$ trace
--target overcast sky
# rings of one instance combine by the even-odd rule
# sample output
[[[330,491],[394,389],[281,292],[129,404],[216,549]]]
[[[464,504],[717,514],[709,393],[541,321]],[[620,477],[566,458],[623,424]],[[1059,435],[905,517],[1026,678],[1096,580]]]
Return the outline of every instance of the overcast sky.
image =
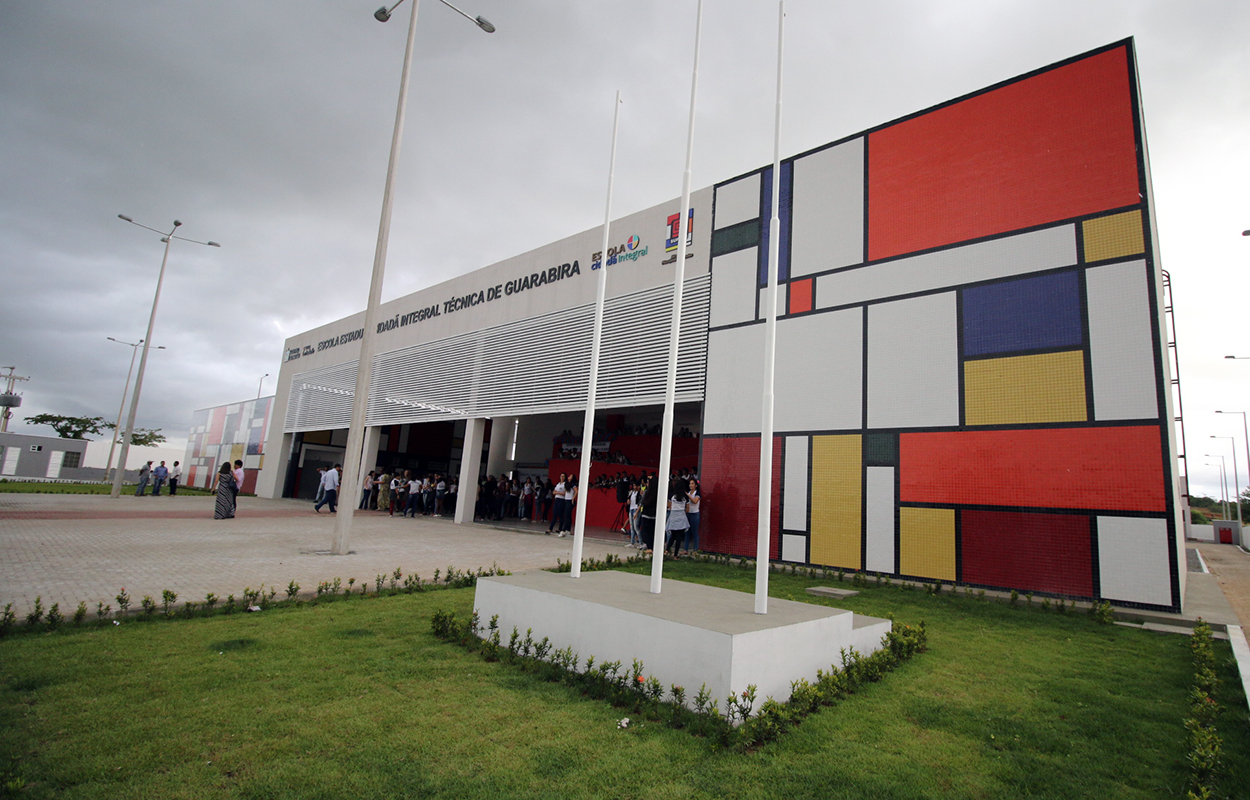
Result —
[[[12,431],[53,434],[20,419],[39,412],[116,417],[131,350],[105,337],[136,341],[144,335],[162,249],[159,236],[116,219],[119,212],[158,229],[182,220],[181,236],[219,241],[221,250],[174,242],[153,341],[169,349],[151,354],[138,424],[165,430],[180,457],[192,410],[254,397],[261,374],[277,373],[285,337],[362,309],[366,300],[405,36],[407,5],[385,26],[371,17],[378,0],[4,1],[0,9],[0,363],[30,378]],[[1236,435],[1243,486],[1247,469],[1240,418],[1215,416],[1214,409],[1250,410],[1250,362],[1225,361],[1224,354],[1250,355],[1243,300],[1250,291],[1250,203],[1250,47],[1250,3],[1240,2],[967,1],[863,3],[789,0],[783,154],[793,154],[1125,37],[1136,37],[1163,265],[1173,276],[1189,461],[1195,493],[1217,494],[1218,472],[1202,454],[1232,451],[1210,435]],[[384,297],[393,298],[601,224],[614,91],[624,92],[614,209],[620,216],[680,195],[696,0],[462,0],[467,11],[488,17],[499,29],[489,36],[434,0],[422,6]],[[757,0],[706,1],[693,179],[699,188],[771,162],[776,52],[776,3]],[[88,462],[102,464],[108,448],[95,446]]]

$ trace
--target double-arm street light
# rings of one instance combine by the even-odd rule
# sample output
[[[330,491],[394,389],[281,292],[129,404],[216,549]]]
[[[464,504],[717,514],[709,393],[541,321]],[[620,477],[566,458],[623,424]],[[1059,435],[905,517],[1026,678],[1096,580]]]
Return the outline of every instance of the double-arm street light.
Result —
[[[1222,502],[1224,503],[1224,515],[1225,519],[1229,518],[1227,503],[1228,492],[1227,481],[1226,460],[1223,455],[1215,454],[1204,454],[1204,457],[1212,457],[1221,459],[1218,465],[1207,462],[1210,466],[1220,466],[1221,478]]]
[[[1220,414],[1241,415],[1243,420],[1243,429],[1244,443],[1247,449],[1247,460],[1248,470],[1250,470],[1250,425],[1247,424],[1247,413],[1244,411],[1217,411],[1215,413]],[[1250,488],[1250,480],[1248,480],[1248,488]],[[1238,501],[1240,506],[1240,497]]]
[[[402,138],[419,0],[412,0],[412,9],[402,70],[396,116],[385,184],[381,216],[361,341],[358,369],[340,484],[344,488],[343,501],[338,506],[330,553],[343,556],[349,552],[351,523],[357,503],[355,496],[361,485],[360,473],[363,468],[366,414],[372,375],[376,320],[384,276],[392,211],[395,174]],[[482,17],[472,17],[446,0],[439,1],[471,21],[485,32],[494,33],[495,27]],[[391,6],[379,8],[373,15],[379,22],[388,22],[393,11],[405,0],[400,0]]]
[[[1230,446],[1232,450],[1235,494],[1234,497],[1234,504],[1237,510],[1237,519],[1240,525],[1242,521],[1240,502],[1240,493],[1238,471],[1235,443],[1235,438],[1231,436],[1220,436],[1212,435],[1208,438],[1219,439],[1226,439],[1230,441]]]
[[[121,432],[121,424],[125,406],[125,401],[129,391],[129,387],[139,346],[145,341],[141,339],[135,343],[124,342],[113,337],[107,337],[108,340],[132,347],[132,356],[119,408],[119,412],[116,424],[112,432],[110,450],[106,466],[106,480],[112,480],[112,472],[113,458],[117,442]],[[158,350],[167,349],[163,346],[156,346]]]
[[[146,334],[141,341],[143,347],[141,355],[125,431],[122,437],[118,468],[114,474],[111,497],[116,498],[120,495],[130,443],[133,432],[145,369],[170,247],[173,239],[214,247],[221,247],[218,243],[211,241],[198,241],[175,235],[176,230],[183,224],[178,220],[174,220],[172,228],[168,233],[142,224],[123,214],[118,214],[119,218],[129,223],[161,235],[165,247]]]

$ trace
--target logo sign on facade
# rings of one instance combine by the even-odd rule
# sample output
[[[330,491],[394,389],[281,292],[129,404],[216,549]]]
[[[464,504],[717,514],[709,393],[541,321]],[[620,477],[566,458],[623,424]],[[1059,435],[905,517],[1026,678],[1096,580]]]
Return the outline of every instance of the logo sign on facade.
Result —
[[[667,221],[668,227],[668,235],[666,239],[666,252],[675,252],[678,248],[680,232],[679,227],[679,212],[669,216]],[[690,208],[688,211],[688,219],[686,228],[687,236],[686,242],[687,246],[693,245],[693,231],[694,209]]]
[[[649,248],[642,246],[640,237],[635,234],[629,237],[626,242],[609,248],[607,252],[608,256],[607,265],[614,265],[621,261],[635,261],[648,255]],[[602,267],[602,252],[597,250],[592,256],[592,270],[596,270]]]

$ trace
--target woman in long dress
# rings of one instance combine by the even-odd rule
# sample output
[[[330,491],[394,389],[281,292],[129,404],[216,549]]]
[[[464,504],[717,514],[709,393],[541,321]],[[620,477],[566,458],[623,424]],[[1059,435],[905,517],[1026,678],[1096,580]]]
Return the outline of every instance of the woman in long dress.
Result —
[[[234,495],[235,478],[231,469],[231,465],[228,460],[222,464],[220,470],[215,476],[213,489],[216,493],[214,519],[225,519],[234,518],[235,514]]]

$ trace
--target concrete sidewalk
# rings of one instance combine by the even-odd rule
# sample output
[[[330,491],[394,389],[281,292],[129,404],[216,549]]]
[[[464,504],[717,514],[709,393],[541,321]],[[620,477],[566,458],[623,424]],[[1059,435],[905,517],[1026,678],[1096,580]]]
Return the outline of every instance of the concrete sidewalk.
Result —
[[[240,497],[237,519],[212,520],[213,497],[138,498],[131,496],[0,494],[0,607],[10,602],[21,617],[40,595],[45,609],[58,602],[63,613],[71,613],[81,600],[94,613],[98,601],[116,607],[115,595],[125,586],[136,609],[145,594],[159,601],[163,589],[176,591],[180,601],[202,601],[207,593],[242,597],[243,588],[276,587],[282,597],[289,580],[300,584],[302,594],[314,592],[319,581],[358,579],[356,585],[397,569],[430,580],[435,570],[489,568],[493,564],[510,571],[548,567],[571,558],[572,540],[481,524],[459,526],[444,518],[403,519],[378,512],[356,512],[349,556],[327,556],[335,515],[314,513],[309,502]],[[584,557],[629,554],[616,536],[608,542],[587,535]]]

